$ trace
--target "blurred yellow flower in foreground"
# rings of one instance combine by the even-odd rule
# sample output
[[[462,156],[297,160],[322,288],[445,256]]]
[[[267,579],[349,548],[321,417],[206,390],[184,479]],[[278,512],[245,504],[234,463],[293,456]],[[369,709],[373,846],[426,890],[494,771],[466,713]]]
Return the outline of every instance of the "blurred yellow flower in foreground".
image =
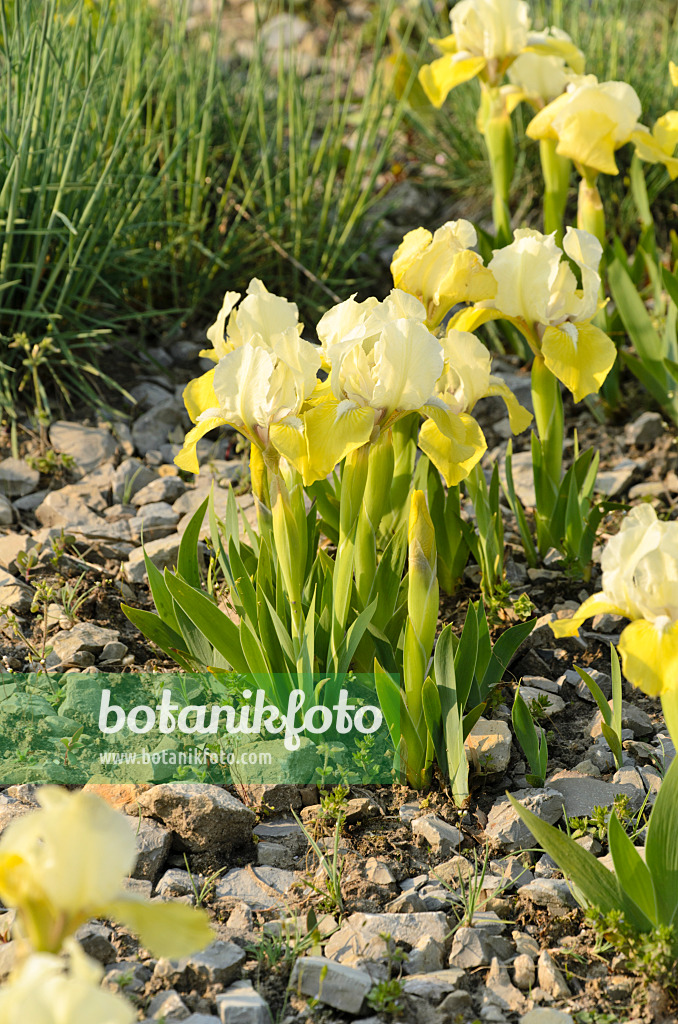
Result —
[[[137,1011],[122,997],[102,989],[99,983],[104,971],[97,963],[85,955],[75,940],[69,940],[67,944],[69,956],[68,963],[61,957],[46,953],[30,955],[0,989],[0,1024],[130,1024],[137,1020]]]
[[[136,861],[136,846],[133,828],[126,818],[93,794],[68,791],[47,785],[38,793],[41,809],[11,823],[0,838],[0,897],[7,908],[16,908],[18,930],[35,951],[58,952],[66,938],[91,917],[111,918],[123,923],[139,935],[142,943],[159,956],[177,957],[200,949],[213,939],[206,912],[178,903],[153,903],[129,894],[122,885]]]
[[[618,534],[608,541],[601,558],[602,590],[588,598],[571,617],[551,623],[555,637],[574,636],[585,620],[599,613],[616,614],[632,620],[622,632],[619,645],[624,673],[630,682],[651,696],[671,694],[678,697],[678,522],[661,522],[650,505],[640,505],[627,515]]]

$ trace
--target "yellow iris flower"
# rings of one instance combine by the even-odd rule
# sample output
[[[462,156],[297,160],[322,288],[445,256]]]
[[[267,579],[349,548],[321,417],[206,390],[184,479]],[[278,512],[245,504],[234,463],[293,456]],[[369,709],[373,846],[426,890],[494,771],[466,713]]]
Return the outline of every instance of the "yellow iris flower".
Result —
[[[634,144],[640,158],[652,162],[664,162],[673,178],[678,176],[678,162],[672,155],[675,142],[668,152],[667,125],[661,126],[653,133],[640,123],[641,105],[635,90],[625,82],[613,81],[599,83],[594,74],[576,78],[568,85],[565,93],[558,97],[537,113],[525,131],[530,138],[557,140],[557,154],[573,160],[584,178],[593,182],[599,173],[615,175],[619,172],[614,152],[630,141]]]
[[[641,504],[627,515],[618,534],[608,541],[601,558],[602,590],[588,598],[571,617],[553,622],[551,627],[556,637],[574,636],[586,619],[601,613],[617,614],[631,620],[622,632],[619,645],[624,673],[629,681],[650,696],[661,696],[666,714],[671,709],[678,713],[678,522],[659,522],[653,507]]]
[[[268,292],[258,280],[250,282],[247,297],[236,312],[232,312],[236,293],[228,293],[216,322],[210,330],[215,349],[202,353],[218,360],[216,367],[190,382],[183,393],[188,414],[195,425],[189,432],[175,462],[182,469],[195,473],[199,470],[196,448],[199,440],[212,429],[226,425],[235,428],[266,456],[270,455],[274,461],[282,454],[292,461],[301,457],[305,449],[299,412],[316,388],[320,357],[319,348],[301,338],[296,305]],[[231,313],[226,327],[226,316]]]
[[[0,991],[0,1024],[85,1024],[130,1024],[137,1020],[137,1012],[126,999],[99,987],[104,971],[95,961],[86,956],[75,939],[66,943],[68,962],[58,956],[44,953],[31,955],[23,962]]]
[[[508,70],[509,86],[504,88],[510,109],[514,109],[518,102],[525,100],[538,109],[549,103],[564,92],[573,75],[583,70],[583,54],[578,49],[576,55],[571,55],[570,64],[563,55],[546,54],[530,51],[522,53],[517,57]],[[546,47],[554,41],[571,44],[571,38],[567,33],[553,26],[542,33],[533,33],[533,41],[539,39]]]
[[[394,255],[390,266],[395,287],[416,296],[426,306],[426,324],[434,329],[454,305],[460,302],[474,302],[493,297],[495,285],[492,275],[483,265],[481,257],[471,249],[477,244],[477,234],[472,224],[465,220],[446,222],[432,234],[421,226],[407,233]]]
[[[567,39],[543,33],[531,33],[528,6],[523,0],[460,0],[451,10],[452,34],[442,39],[431,41],[443,52],[443,56],[420,69],[419,80],[432,105],[440,107],[453,88],[477,76],[490,87],[498,87],[511,63],[522,53],[559,56],[568,61],[572,67],[580,69],[581,52]]]
[[[12,822],[0,837],[0,897],[5,906],[15,908],[21,933],[35,951],[58,952],[66,938],[92,917],[112,918],[125,924],[139,935],[143,944],[159,956],[176,957],[190,953],[208,944],[214,938],[205,912],[179,903],[153,903],[131,895],[122,885],[137,859],[134,831],[128,820],[93,794],[68,791],[49,786],[41,789],[38,796],[42,809]]]
[[[548,369],[572,392],[575,401],[598,391],[614,363],[616,350],[611,338],[590,322],[597,310],[600,281],[598,268],[603,249],[597,239],[586,231],[567,227],[563,249],[580,270],[582,287],[578,287],[576,277],[555,241],[555,234],[545,235],[530,229],[516,230],[512,244],[495,251],[489,266],[498,284],[494,299],[477,304],[474,308],[462,311],[453,319],[452,326],[461,330],[474,330],[478,325],[493,319],[509,319],[523,333],[535,352],[540,352]]]

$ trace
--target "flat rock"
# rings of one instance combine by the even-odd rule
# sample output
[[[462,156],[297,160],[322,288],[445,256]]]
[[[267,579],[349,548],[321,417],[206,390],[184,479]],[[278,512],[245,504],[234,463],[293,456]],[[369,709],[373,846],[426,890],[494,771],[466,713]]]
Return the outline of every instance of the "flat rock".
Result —
[[[161,991],[156,994],[151,1001],[146,1011],[147,1017],[154,1020],[160,1020],[183,1021],[190,1016],[190,1012],[181,998],[175,990],[170,989]]]
[[[243,901],[253,910],[281,909],[285,903],[285,895],[296,880],[295,874],[291,871],[269,866],[255,866],[257,867],[234,868],[227,872],[215,885],[215,898]]]
[[[4,570],[0,569],[0,607],[6,607],[11,611],[20,613],[29,612],[33,598],[33,588]]]
[[[164,568],[172,568],[176,565],[181,538],[177,533],[151,541],[144,545],[148,556],[161,572]],[[127,581],[133,583],[143,583],[147,578],[143,547],[138,547],[131,551],[128,562],[123,567],[124,574]]]
[[[562,806],[568,817],[590,816],[596,806],[611,807],[617,795],[625,794],[629,796],[633,805],[638,796],[636,787],[611,783],[572,771],[559,771],[548,778],[546,783],[549,788],[562,794]]]
[[[483,1005],[491,1005],[510,1012],[518,1012],[526,1007],[526,999],[523,993],[511,983],[508,972],[505,967],[501,966],[498,959],[494,957],[491,962],[490,970],[486,979],[485,991],[482,996]]]
[[[59,632],[50,641],[54,652],[64,666],[70,664],[74,655],[79,652],[84,651],[94,654],[101,652],[109,643],[117,642],[119,632],[88,622],[75,623],[72,629]]]
[[[456,990],[463,980],[465,971],[453,967],[449,968],[420,974],[411,974],[402,979],[403,990],[406,995],[415,997],[436,1004],[440,1003],[445,996]]]
[[[637,460],[627,459],[621,459],[615,466],[610,469],[599,471],[596,478],[595,491],[610,498],[620,497],[627,490],[643,467]]]
[[[169,853],[172,839],[171,833],[152,819],[144,819],[139,822],[135,831],[137,850],[137,859],[131,875],[138,879],[146,879],[154,882],[161,870]]]
[[[149,452],[160,449],[169,439],[169,434],[182,425],[184,417],[181,405],[173,397],[165,401],[159,403],[138,418],[132,426],[132,436],[136,449],[141,455],[145,455]]]
[[[529,829],[522,821],[505,796],[494,803],[489,813],[485,833],[489,842],[505,852],[531,848],[536,843]],[[520,790],[512,794],[522,805],[550,824],[555,824],[562,815],[563,797],[554,787]]]
[[[651,718],[642,709],[627,701],[622,700],[622,710],[621,719],[622,729],[629,729],[633,732],[634,738],[640,738],[646,736],[653,736],[654,728]],[[602,733],[601,723],[602,719],[601,711],[596,711],[589,730],[589,735],[594,738]],[[613,703],[610,699],[609,703],[611,708]]]
[[[11,526],[14,520],[14,510],[12,505],[8,498],[4,495],[0,493],[0,527],[4,527]]]
[[[552,916],[562,916],[579,905],[574,897],[567,881],[563,879],[549,878],[539,878],[521,887],[520,892],[521,897],[525,897],[538,906],[545,906]]]
[[[543,708],[544,715],[549,718],[565,709],[565,701],[555,693],[542,690],[535,687],[521,685],[520,689],[520,693],[526,703],[529,705],[531,701],[544,697],[548,698],[548,703]]]
[[[0,537],[0,568],[8,570],[11,573],[17,569],[17,557],[20,553],[28,551],[33,545],[32,539],[28,535],[11,532]]]
[[[272,1017],[267,1003],[253,987],[251,981],[238,981],[231,986],[225,994],[217,996],[216,1005],[221,1024],[270,1024]]]
[[[139,795],[139,802],[143,814],[156,818],[177,835],[186,849],[196,851],[212,848],[223,848],[242,845],[250,842],[256,818],[255,813],[227,791],[215,785],[194,783],[174,783],[155,786]]]
[[[448,857],[457,852],[462,840],[462,835],[458,829],[433,815],[426,815],[412,820],[412,830],[414,835],[421,836],[429,843],[433,852],[442,856]]]
[[[83,472],[88,473],[115,455],[117,448],[117,442],[108,429],[86,427],[74,422],[56,421],[49,427],[49,437],[52,447],[58,452],[70,455]]]
[[[132,499],[147,486],[159,479],[157,472],[138,459],[131,457],[122,461],[111,476],[112,501],[117,504],[122,502],[123,498]]]
[[[129,520],[129,529],[132,541],[138,544],[141,540],[150,541],[172,534],[175,530],[180,517],[167,502],[159,501],[144,505],[139,510],[138,514]]]
[[[11,457],[0,461],[0,492],[10,499],[20,498],[33,492],[39,487],[40,475],[38,470],[31,468],[25,460]]]
[[[134,506],[138,507],[159,502],[165,502],[171,504],[178,500],[186,490],[186,483],[179,476],[164,476],[153,480],[140,488],[131,498],[131,502]],[[177,521],[180,514],[177,510]]]
[[[174,959],[161,958],[157,963],[154,972],[154,977],[162,981],[168,981],[172,986],[184,983],[192,983],[196,979],[203,984],[228,986],[238,979],[247,955],[241,947],[234,943],[218,940],[213,942],[203,950],[186,957]]]
[[[498,720],[490,720],[480,717],[469,734],[465,742],[465,748],[470,762],[478,765],[479,770],[485,773],[501,773],[505,771],[510,761],[512,739],[510,729],[505,722]]]
[[[357,957],[368,959],[381,959],[387,956],[387,945],[383,936],[388,935],[394,943],[403,943],[411,947],[415,946],[423,934],[443,946],[448,930],[445,914],[440,912],[418,913],[393,913],[371,914],[359,912],[351,915],[344,922],[340,930],[330,937],[324,951],[327,956],[340,961]]]
[[[520,1024],[574,1024],[574,1020],[569,1013],[553,1008],[539,1007],[531,1010],[520,1018]]]
[[[650,445],[655,441],[663,434],[665,430],[661,415],[656,412],[649,411],[643,413],[632,422],[628,424],[625,429],[625,435],[627,443],[631,445],[642,446]]]
[[[372,977],[365,971],[338,963],[325,957],[301,957],[296,962],[290,978],[289,988],[341,1011],[357,1015],[363,1010],[366,997],[373,986]]]

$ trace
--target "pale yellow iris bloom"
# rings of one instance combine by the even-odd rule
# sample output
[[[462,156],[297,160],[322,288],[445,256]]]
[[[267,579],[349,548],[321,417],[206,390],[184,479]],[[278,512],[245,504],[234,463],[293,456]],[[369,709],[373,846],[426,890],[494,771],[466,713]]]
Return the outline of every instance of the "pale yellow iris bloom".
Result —
[[[517,434],[526,429],[532,420],[532,415],[517,400],[503,380],[491,374],[491,356],[484,344],[470,332],[450,329],[442,342],[445,364],[444,371],[436,385],[434,396],[426,407],[427,419],[422,425],[419,437],[419,447],[439,469],[447,465],[455,465],[455,437],[450,436],[449,419],[451,414],[464,424],[467,438],[476,430],[475,450],[470,458],[461,462],[455,474],[443,473],[449,486],[469,473],[486,449],[485,439],[476,421],[471,415],[476,404],[482,398],[497,395],[505,401],[512,431]]]
[[[426,307],[426,324],[434,329],[454,305],[460,302],[474,302],[493,297],[495,286],[492,274],[484,267],[481,257],[472,249],[477,243],[477,234],[472,224],[464,219],[445,223],[433,233],[421,227],[406,233],[390,264],[395,287],[416,296]]]
[[[96,962],[85,955],[75,940],[69,940],[66,945],[68,953],[68,962],[58,956],[45,953],[34,954],[25,959],[0,990],[0,1024],[130,1024],[137,1020],[137,1012],[125,998],[99,987],[104,971]]]
[[[533,139],[548,139],[557,141],[557,154],[574,160],[583,178],[592,183],[600,172],[615,176],[618,172],[615,151],[630,142],[634,144],[640,158],[647,161],[664,163],[672,177],[678,176],[678,160],[672,157],[675,141],[670,147],[669,127],[666,123],[651,134],[648,128],[640,123],[641,105],[635,90],[625,82],[613,81],[599,83],[594,74],[576,78],[567,87],[566,92],[539,111],[527,127],[526,134]]]
[[[651,696],[678,696],[678,522],[661,522],[651,506],[645,504],[631,510],[624,520],[620,532],[608,541],[601,558],[602,590],[588,598],[571,618],[561,619],[550,625],[556,637],[573,636],[587,619],[600,613],[616,614],[632,620],[622,632],[619,645],[625,677],[633,684]]]
[[[555,233],[548,236],[527,228],[514,231],[514,241],[503,249],[495,250],[489,266],[498,284],[495,297],[457,315],[451,324],[458,329],[474,330],[478,325],[493,319],[508,319],[522,331],[535,352],[540,352],[548,369],[572,392],[575,401],[598,391],[614,363],[616,349],[610,338],[590,321],[597,312],[600,281],[598,270],[603,248],[594,236],[585,231],[568,227],[563,246],[565,253],[580,269],[582,288],[578,287],[577,279],[555,240]]]
[[[113,918],[125,924],[139,935],[143,944],[160,956],[176,957],[195,951],[210,942],[213,937],[205,912],[177,903],[153,903],[131,895],[122,885],[136,861],[136,845],[133,827],[129,821],[93,794],[68,791],[47,785],[38,792],[41,809],[11,823],[0,838],[0,897],[5,906],[16,908],[18,928],[35,951],[58,952],[66,938],[91,917]]]
[[[431,103],[439,108],[453,88],[477,76],[490,87],[498,87],[513,61],[520,55],[527,52],[564,57],[575,67],[581,54],[569,40],[542,33],[531,33],[528,6],[523,0],[461,0],[452,9],[450,16],[453,31],[449,37],[432,41],[443,53],[442,57],[421,68],[419,80]]]
[[[510,109],[514,109],[518,102],[525,100],[537,109],[542,108],[564,92],[573,75],[583,70],[583,54],[578,50],[576,55],[571,56],[572,63],[568,63],[564,56],[534,52],[524,52],[517,57],[508,70],[508,77],[510,85],[503,88]],[[545,46],[554,40],[568,44],[572,43],[570,36],[558,28],[553,27],[541,33],[534,33],[532,37],[535,42],[538,38]]]
[[[246,298],[235,308],[242,295],[233,291],[226,292],[222,305],[216,320],[206,332],[208,340],[212,342],[213,348],[201,351],[200,355],[210,358],[216,362],[229,352],[246,342],[257,340],[259,344],[267,348],[274,349],[279,338],[291,329],[301,335],[303,327],[299,322],[297,306],[283,297],[270,293],[259,279],[255,278],[249,282]]]
[[[228,293],[216,322],[210,329],[214,348],[207,353],[218,361],[216,367],[190,382],[183,393],[188,413],[195,426],[187,435],[181,451],[174,461],[180,468],[196,474],[199,469],[196,448],[199,440],[212,429],[227,425],[236,429],[267,457],[276,460],[281,454],[292,459],[299,458],[305,449],[299,412],[316,388],[320,357],[319,349],[299,336],[303,326],[298,323],[297,307],[283,298],[270,294],[256,278],[250,284],[247,297],[237,311],[233,311],[235,293]]]

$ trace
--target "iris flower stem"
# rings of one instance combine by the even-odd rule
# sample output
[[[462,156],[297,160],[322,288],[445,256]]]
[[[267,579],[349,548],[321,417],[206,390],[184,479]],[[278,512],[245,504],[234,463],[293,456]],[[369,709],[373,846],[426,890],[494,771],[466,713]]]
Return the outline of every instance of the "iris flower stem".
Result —
[[[387,507],[394,470],[394,453],[390,429],[384,433],[372,448],[369,454],[368,474],[357,525],[355,552],[355,575],[358,595],[363,608],[369,603],[377,568],[377,535],[382,517]]]
[[[509,244],[512,236],[509,203],[510,191],[514,170],[514,143],[510,116],[498,89],[482,86],[481,105],[478,118],[479,127],[484,137],[489,159],[493,189],[493,219],[497,243],[500,247]]]
[[[678,690],[674,689],[665,689],[661,696],[662,709],[667,728],[674,746],[678,747]]]
[[[344,636],[350,605],[355,563],[355,548],[358,523],[367,482],[369,465],[370,445],[366,444],[346,456],[342,475],[340,505],[340,526],[333,578],[333,621],[331,641],[331,653],[333,661],[336,661],[340,645]]]
[[[568,195],[571,167],[571,161],[557,154],[557,140],[543,139],[539,142],[541,166],[545,187],[543,206],[544,233],[549,234],[555,231],[557,244],[562,246],[564,230],[563,225]]]
[[[542,355],[536,355],[532,366],[531,387],[537,433],[542,456],[532,464],[537,502],[536,514],[539,546],[542,555],[550,545],[550,533],[549,526],[560,486],[562,474],[562,459],[564,435],[564,419],[562,397],[558,380],[546,366]]]

